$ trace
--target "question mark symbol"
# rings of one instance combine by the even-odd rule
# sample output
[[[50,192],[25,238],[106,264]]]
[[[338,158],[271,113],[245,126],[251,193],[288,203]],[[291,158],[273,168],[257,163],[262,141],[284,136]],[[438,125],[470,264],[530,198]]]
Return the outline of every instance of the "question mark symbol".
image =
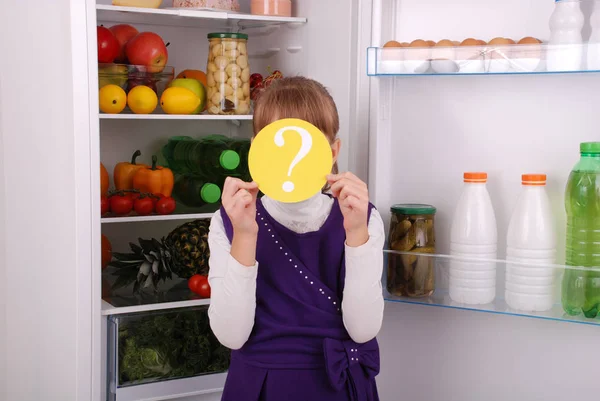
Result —
[[[281,129],[275,134],[274,141],[278,147],[283,147],[285,143],[283,136],[283,132],[290,130],[296,132],[301,136],[301,147],[289,166],[287,176],[290,177],[294,168],[302,159],[306,157],[312,148],[312,136],[307,130],[300,127],[293,126],[289,126]],[[283,191],[289,193],[293,191],[295,187],[294,183],[288,180],[283,183],[282,187]]]

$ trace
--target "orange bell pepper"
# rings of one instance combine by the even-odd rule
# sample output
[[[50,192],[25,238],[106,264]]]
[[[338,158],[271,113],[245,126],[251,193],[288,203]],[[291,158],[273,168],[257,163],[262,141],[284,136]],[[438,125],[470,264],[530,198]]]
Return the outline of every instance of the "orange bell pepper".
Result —
[[[101,196],[105,196],[108,194],[109,186],[109,177],[108,172],[104,165],[100,162],[100,174],[101,188],[100,186],[101,192]]]
[[[174,176],[171,170],[165,167],[157,166],[157,155],[152,155],[152,166],[140,169],[136,172],[133,178],[133,188],[141,191],[142,192],[147,192],[155,194],[162,194],[167,197],[171,196],[174,184]]]
[[[148,168],[149,166],[145,164],[136,164],[136,158],[141,155],[140,150],[136,150],[132,156],[131,162],[121,162],[116,165],[114,169],[114,175],[113,175],[115,186],[117,190],[129,190],[133,188],[133,178],[137,171],[143,168]]]

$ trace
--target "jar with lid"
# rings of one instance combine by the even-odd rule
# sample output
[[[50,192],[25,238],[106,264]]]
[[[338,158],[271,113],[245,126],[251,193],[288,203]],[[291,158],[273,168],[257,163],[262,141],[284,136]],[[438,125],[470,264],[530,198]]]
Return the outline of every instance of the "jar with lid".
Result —
[[[251,0],[251,14],[258,15],[278,16],[283,17],[291,17],[292,13],[292,0]]]
[[[434,264],[435,242],[434,219],[436,208],[430,205],[422,204],[398,204],[391,207],[391,221],[389,235],[389,248],[393,251],[403,252],[402,254],[390,253],[388,258],[387,289],[390,294],[398,296],[423,297],[431,295],[434,291]],[[433,254],[431,256],[417,254]]]
[[[248,35],[239,33],[209,33],[208,37],[209,41],[209,52],[207,66],[207,110],[209,114],[218,115],[245,115],[250,114],[250,69],[247,48]]]

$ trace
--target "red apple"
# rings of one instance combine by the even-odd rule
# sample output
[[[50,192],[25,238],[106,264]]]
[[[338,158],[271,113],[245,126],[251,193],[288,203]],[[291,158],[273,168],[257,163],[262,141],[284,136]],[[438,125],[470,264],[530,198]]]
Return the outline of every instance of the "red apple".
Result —
[[[125,47],[128,41],[134,37],[139,33],[137,29],[131,25],[125,24],[119,24],[111,27],[108,29],[112,32],[119,43],[120,49],[119,55],[116,57],[115,61],[118,63],[127,63],[127,58],[125,54]]]
[[[137,35],[128,41],[125,49],[126,55],[130,63],[136,65],[140,65],[148,67],[147,71],[152,73],[161,72],[164,68],[168,60],[168,52],[163,40],[159,35],[151,32],[142,32]]]
[[[98,63],[112,63],[119,54],[119,43],[112,32],[108,29],[102,26],[97,26],[97,36],[98,58]]]

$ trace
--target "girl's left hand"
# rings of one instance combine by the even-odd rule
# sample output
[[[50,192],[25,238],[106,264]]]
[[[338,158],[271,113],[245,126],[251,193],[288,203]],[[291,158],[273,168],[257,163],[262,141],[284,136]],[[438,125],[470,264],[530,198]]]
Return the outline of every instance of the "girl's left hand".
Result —
[[[368,227],[368,218],[369,198],[367,185],[353,174],[349,172],[339,174],[328,175],[327,179],[334,197],[338,198],[340,208],[344,218],[344,228],[346,232],[346,242],[348,246],[355,247],[362,245],[367,242],[369,238]]]

